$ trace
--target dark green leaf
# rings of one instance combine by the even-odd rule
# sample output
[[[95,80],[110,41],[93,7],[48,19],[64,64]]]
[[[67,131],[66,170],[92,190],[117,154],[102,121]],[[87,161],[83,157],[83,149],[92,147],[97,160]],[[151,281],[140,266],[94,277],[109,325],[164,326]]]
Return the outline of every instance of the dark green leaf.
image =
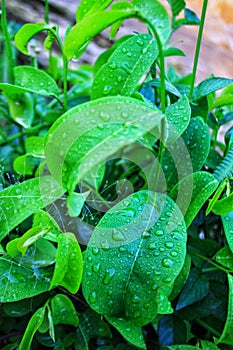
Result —
[[[30,350],[31,348],[31,343],[33,339],[35,332],[38,330],[42,323],[44,319],[45,313],[45,307],[41,307],[43,308],[38,309],[31,318],[28,324],[22,339],[19,346],[19,350]]]
[[[0,204],[1,208],[0,217],[0,230],[1,228],[0,241],[14,228],[24,220],[39,209],[44,207],[49,204],[53,202],[63,194],[63,191],[56,181],[50,176],[42,176],[44,177],[31,179],[18,184],[11,186],[0,192]]]
[[[58,244],[56,260],[55,268],[51,283],[49,288],[51,289],[57,286],[62,286],[66,288],[70,293],[74,294],[78,291],[82,278],[83,265],[82,260],[82,255],[80,247],[74,234],[67,232],[59,235],[58,238]]]
[[[168,346],[168,349],[171,350],[200,350],[200,348],[195,346],[187,345],[175,345],[171,346]]]
[[[158,332],[159,340],[160,344],[165,345],[184,343],[186,343],[187,331],[186,325],[185,325],[184,321],[173,315],[166,315],[160,320],[158,328]]]
[[[22,263],[18,263],[10,259],[7,255],[3,255],[5,256],[0,257],[0,273],[1,277],[0,286],[0,302],[10,302],[17,301],[22,299],[29,298],[42,293],[49,289],[51,274],[50,270],[40,269],[36,267],[31,267],[31,268],[22,265]]]
[[[223,225],[226,238],[230,248],[233,253],[233,212],[231,212],[229,213],[221,216],[221,217]]]
[[[165,44],[170,36],[171,26],[169,15],[164,7],[159,1],[155,0],[133,0],[132,2],[138,12],[137,15],[138,16],[146,23],[147,23],[152,30],[155,35],[155,32],[157,36],[161,43]]]
[[[61,324],[74,325],[72,326],[77,327],[79,322],[78,316],[74,306],[71,300],[65,295],[61,294],[57,294],[56,296],[52,298],[51,302],[52,312],[52,316],[54,325]]]
[[[172,12],[173,16],[176,16],[185,8],[186,4],[184,0],[168,0],[168,2],[170,5]]]
[[[233,82],[233,79],[232,79],[213,77],[214,78],[209,78],[200,83],[194,90],[193,101],[196,101],[204,96],[221,89],[227,86]]]
[[[68,60],[74,56],[78,57],[80,53],[79,52],[85,44],[89,41],[96,35],[103,30],[112,24],[120,20],[132,17],[137,12],[133,9],[126,10],[116,10],[102,11],[94,13],[82,18],[71,30],[67,36],[65,40],[64,49],[65,54]]]
[[[185,307],[194,303],[202,300],[207,294],[209,290],[209,282],[207,278],[201,274],[201,270],[197,269],[198,268],[193,268],[183,288],[176,306],[176,310],[179,310]]]
[[[233,278],[229,273],[228,276],[229,289],[228,300],[228,308],[227,319],[222,333],[220,338],[217,340],[216,341],[217,344],[222,343],[232,345],[233,343]]]
[[[172,190],[170,194],[174,201],[176,199],[177,204],[181,210],[185,217],[185,220],[187,227],[191,224],[193,220],[201,208],[218,186],[218,182],[217,181],[212,174],[205,172],[197,172],[183,178]]]
[[[169,297],[169,300],[173,300],[174,299],[178,296],[184,285],[188,277],[190,271],[191,263],[191,259],[189,255],[187,255],[185,259],[184,265],[183,265],[182,269],[179,274],[175,279],[173,287],[172,292]]]
[[[92,90],[91,98],[96,99],[107,95],[111,96],[119,94],[125,96],[132,95],[135,88],[141,78],[154,62],[158,55],[158,46],[156,41],[148,34],[139,34],[131,37],[118,46],[108,60],[107,63],[100,68],[94,80]]]
[[[115,317],[105,316],[108,322],[117,329],[126,340],[132,345],[136,346],[137,348],[146,350],[146,345],[143,337],[142,330],[141,328],[136,326],[130,321],[120,318]]]
[[[97,226],[89,242],[84,258],[83,294],[93,309],[102,314],[109,316],[126,318],[138,325],[145,325],[154,318],[157,312],[172,310],[167,298],[171,292],[173,283],[184,263],[186,234],[183,218],[175,204],[165,195],[144,191],[133,194],[115,206],[106,213]],[[146,279],[139,277],[147,275]]]

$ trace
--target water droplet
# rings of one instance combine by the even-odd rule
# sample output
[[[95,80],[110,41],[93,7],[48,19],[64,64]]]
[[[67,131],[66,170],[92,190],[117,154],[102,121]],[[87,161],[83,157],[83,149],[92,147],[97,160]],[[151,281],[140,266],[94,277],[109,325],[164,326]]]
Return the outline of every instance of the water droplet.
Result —
[[[109,68],[113,70],[117,68],[117,67],[116,63],[113,62],[109,64]]]
[[[132,302],[136,304],[139,304],[140,302],[140,297],[136,295],[135,294],[132,298]]]
[[[103,90],[103,95],[107,96],[108,95],[109,95],[113,87],[111,86],[106,85]]]
[[[171,242],[165,242],[165,247],[170,249],[173,248],[174,244]]]
[[[122,50],[123,53],[126,53],[127,51],[125,47],[123,47]]]
[[[164,232],[162,230],[158,230],[154,233],[158,236],[163,236]]]
[[[107,268],[105,275],[103,283],[106,285],[109,284],[113,277],[114,277],[115,273],[115,269],[113,268],[109,268],[108,270]]]
[[[167,268],[171,268],[172,267],[174,263],[171,259],[165,258],[164,260],[163,258],[162,265],[163,267]]]
[[[92,250],[93,255],[98,255],[99,251],[99,248],[95,247],[93,247]]]
[[[127,117],[128,119],[128,113],[124,112],[121,114],[122,118],[126,119]]]
[[[140,39],[139,38],[136,42],[141,48],[144,44],[144,42]]]
[[[123,69],[127,72],[125,73],[131,74],[132,70],[128,63],[127,62],[123,62],[121,65],[122,69]]]
[[[170,252],[170,255],[173,257],[175,257],[179,254],[175,251],[171,251],[173,252]]]
[[[96,273],[99,272],[100,268],[100,263],[98,263],[92,266],[93,273],[94,272]]]
[[[148,247],[150,250],[153,250],[157,248],[157,246],[156,242],[153,242],[149,244]]]
[[[108,122],[110,119],[110,115],[108,113],[104,112],[100,112],[100,115],[99,115],[102,120],[106,122]]]
[[[89,298],[90,303],[95,303],[97,300],[97,295],[96,291],[94,291],[90,293]]]
[[[115,228],[112,230],[112,238],[116,241],[124,241],[125,239],[125,238],[124,234]]]

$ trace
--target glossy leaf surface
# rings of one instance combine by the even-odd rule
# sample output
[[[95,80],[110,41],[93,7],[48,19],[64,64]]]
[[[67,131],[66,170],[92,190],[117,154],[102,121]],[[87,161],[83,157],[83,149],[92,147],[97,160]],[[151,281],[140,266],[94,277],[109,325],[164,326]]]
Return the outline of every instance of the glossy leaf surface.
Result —
[[[54,179],[50,176],[43,176],[45,177],[31,179],[15,185],[11,186],[0,192],[0,205],[1,209],[0,214],[0,227],[1,231],[0,238],[1,240],[14,228],[20,223],[32,214],[38,210],[53,202],[62,195],[63,191]]]
[[[76,15],[77,22],[81,20],[85,16],[95,12],[104,10],[106,8],[110,5],[113,0],[88,0],[88,2],[84,0],[80,2],[80,3],[77,10]]]
[[[183,266],[185,255],[186,229],[183,218],[174,202],[164,195],[145,191],[141,191],[128,197],[108,211],[97,226],[89,242],[84,258],[83,292],[86,299],[93,309],[102,314],[115,317],[121,317],[132,321],[138,325],[144,325],[154,318],[158,309],[168,309],[168,296],[171,292],[172,284]]]
[[[196,101],[204,96],[221,89],[229,85],[233,82],[233,79],[222,78],[214,77],[215,78],[210,78],[205,80],[202,82],[195,88],[194,93],[193,100]]]
[[[82,273],[83,269],[81,249],[74,234],[67,232],[59,235],[58,238],[58,246],[57,251],[56,262],[54,272],[50,286],[50,290],[51,289],[57,286],[62,286],[66,288],[69,292],[74,294],[78,291],[82,278]]]
[[[145,73],[150,67],[158,56],[158,49],[157,42],[148,34],[139,34],[133,36],[125,41],[116,48],[106,63],[106,64],[101,67],[95,77],[92,88],[91,98],[95,99],[106,96],[106,95],[111,96],[115,95],[130,96],[139,81]]]
[[[225,197],[215,202],[212,209],[213,213],[214,213],[217,215],[225,215],[231,212],[233,212],[233,193],[232,193],[227,197]]]
[[[79,322],[78,316],[74,306],[72,302],[66,295],[62,294],[56,294],[56,296],[52,298],[51,302],[52,312],[52,316],[54,325],[59,324],[64,324],[71,325],[75,327],[77,327]]]
[[[221,216],[222,221],[226,238],[230,248],[233,253],[233,212],[231,212],[229,213]]]
[[[201,208],[218,186],[218,182],[217,181],[212,174],[205,172],[197,172],[195,173],[183,178],[171,191],[171,196],[176,202],[179,207],[185,216],[185,220],[187,227],[191,224],[193,220]],[[192,194],[190,198],[190,192],[186,190],[192,188]],[[178,199],[177,194],[180,194]]]

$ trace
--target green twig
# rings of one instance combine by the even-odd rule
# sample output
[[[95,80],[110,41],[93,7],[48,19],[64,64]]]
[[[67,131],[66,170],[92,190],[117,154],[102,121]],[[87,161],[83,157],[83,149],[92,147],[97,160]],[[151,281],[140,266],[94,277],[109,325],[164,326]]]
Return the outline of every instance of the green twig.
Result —
[[[5,45],[7,58],[8,62],[8,67],[9,81],[10,83],[14,83],[14,73],[13,75],[14,62],[12,53],[12,49],[8,31],[8,27],[6,15],[6,7],[5,0],[2,0],[2,8],[1,19],[1,23]]]
[[[220,338],[221,334],[216,330],[208,324],[202,320],[196,320],[195,322],[197,323],[205,329],[215,336],[215,337]]]
[[[195,54],[193,67],[191,84],[190,85],[190,93],[189,97],[191,101],[193,93],[196,77],[197,67],[199,58],[200,50],[202,39],[203,32],[205,20],[206,12],[207,10],[208,0],[204,0],[203,5],[201,17],[200,27],[199,28],[198,37],[197,41]]]
[[[65,112],[68,108],[68,104],[67,93],[68,90],[67,85],[67,79],[68,63],[67,59],[64,53],[64,50],[62,42],[59,36],[59,35],[56,34],[56,38],[60,49],[62,54],[63,66],[63,87],[64,101],[63,99],[64,107]]]
[[[49,0],[45,0],[45,13],[44,20],[46,24],[49,24]]]

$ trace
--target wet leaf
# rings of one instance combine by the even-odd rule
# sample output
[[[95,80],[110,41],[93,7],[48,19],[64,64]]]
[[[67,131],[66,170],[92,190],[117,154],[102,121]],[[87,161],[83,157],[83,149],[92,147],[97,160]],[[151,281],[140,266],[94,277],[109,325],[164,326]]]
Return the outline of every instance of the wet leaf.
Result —
[[[101,11],[108,7],[113,1],[114,0],[88,0],[88,2],[84,0],[82,1],[81,1],[78,7],[76,14],[76,18],[77,22],[87,15],[89,15],[92,13],[99,11]]]
[[[232,345],[233,343],[233,278],[229,273],[228,276],[229,289],[228,300],[228,309],[226,322],[222,333],[220,338],[216,340],[216,344],[222,343]]]
[[[75,217],[79,216],[84,205],[85,201],[89,194],[89,190],[88,192],[82,193],[78,193],[74,192],[70,194],[67,198],[67,204],[69,216],[74,217]]]
[[[28,324],[22,339],[19,346],[19,350],[29,350],[31,349],[31,345],[34,335],[39,328],[43,322],[45,314],[45,307],[41,307],[43,308],[38,309],[31,318]]]
[[[83,265],[82,262],[82,255],[80,247],[74,234],[67,232],[59,235],[58,238],[58,246],[57,251],[56,262],[54,272],[50,286],[50,290],[51,289],[57,286],[62,286],[66,288],[70,293],[74,294],[78,291],[82,278]]]
[[[194,92],[193,101],[196,101],[205,96],[211,93],[221,89],[233,83],[233,79],[222,78],[216,77],[212,77],[214,78],[209,78],[203,81],[195,88]]]
[[[187,255],[185,259],[184,265],[183,265],[182,269],[179,274],[175,279],[173,287],[172,292],[169,297],[169,300],[173,300],[174,299],[178,296],[182,289],[188,277],[190,271],[191,263],[191,259],[189,255]]]
[[[1,228],[0,241],[14,228],[24,220],[39,209],[44,207],[49,204],[53,202],[63,194],[63,191],[56,181],[50,176],[42,176],[44,177],[27,180],[19,184],[13,185],[0,192],[0,205],[1,209],[0,214],[0,230]]]
[[[6,97],[8,102],[10,115],[12,119],[20,125],[25,128],[29,128],[31,125],[33,121],[34,114],[32,97],[27,93],[23,93],[18,94],[13,97],[11,97],[11,85],[8,84],[0,84],[0,89],[2,89]],[[8,87],[10,87],[10,93],[6,92],[5,87],[7,85],[7,91],[9,90]],[[12,86],[14,91],[15,87],[13,86]]]
[[[176,198],[176,202],[179,207],[184,215],[187,227],[191,224],[193,220],[201,208],[208,199],[213,193],[218,186],[218,182],[212,174],[202,171],[204,172],[197,172],[188,176],[183,178],[172,190],[170,194],[174,201]],[[191,192],[186,189],[191,189]]]
[[[131,322],[121,318],[106,316],[107,321],[121,333],[121,334],[126,340],[128,342],[132,345],[136,346],[138,349],[142,349],[146,350],[146,345],[143,337],[142,330],[141,328],[136,326]]]
[[[74,306],[71,300],[65,295],[61,294],[57,294],[56,296],[52,298],[51,302],[52,312],[52,317],[54,325],[60,324],[64,324],[71,325],[75,327],[77,327],[79,322],[78,316]]]
[[[233,254],[229,247],[227,246],[222,248],[217,252],[215,256],[215,260],[223,266],[226,267],[232,271],[233,271]]]
[[[186,231],[182,215],[173,201],[165,195],[144,191],[133,194],[119,203],[106,213],[97,226],[89,242],[84,258],[83,294],[92,308],[98,312],[107,316],[120,317],[131,320],[137,325],[144,325],[151,321],[156,315],[158,308],[168,311],[168,297],[171,292],[174,281],[183,266],[185,254]],[[147,275],[146,279],[139,277]]]
[[[131,37],[118,46],[114,51],[106,63],[99,70],[95,77],[92,88],[91,98],[96,99],[107,95],[110,96],[118,95],[127,96],[131,96],[135,88],[139,81],[156,59],[158,55],[158,46],[156,41],[148,34],[139,34]]]
[[[185,8],[186,4],[184,0],[168,0],[169,3],[172,11],[173,16],[176,16]]]
[[[215,203],[212,208],[213,213],[214,213],[217,215],[225,215],[231,212],[233,212],[233,193],[230,194],[230,195],[219,200],[215,202]]]
[[[221,216],[222,221],[225,234],[227,241],[232,252],[233,252],[233,212],[231,212],[227,214]]]
[[[209,341],[205,340],[201,340],[202,349],[205,350],[220,350],[220,349],[216,344],[212,343]]]

